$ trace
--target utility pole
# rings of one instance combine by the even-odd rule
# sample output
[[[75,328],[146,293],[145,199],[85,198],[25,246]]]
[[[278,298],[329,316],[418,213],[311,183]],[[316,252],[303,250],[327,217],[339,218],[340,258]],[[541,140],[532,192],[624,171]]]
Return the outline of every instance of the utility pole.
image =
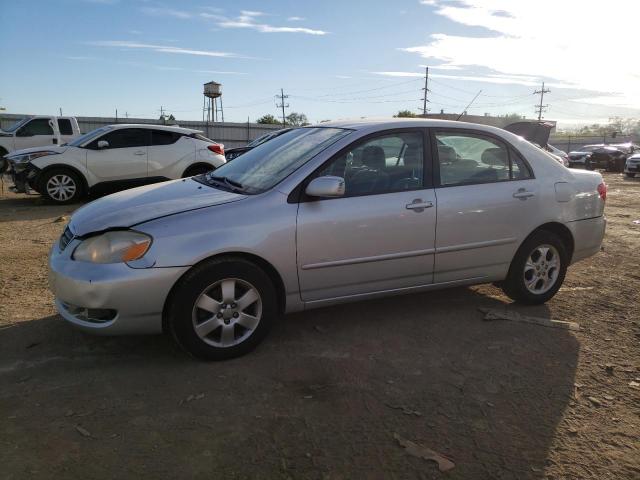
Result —
[[[544,95],[545,93],[549,93],[550,91],[549,89],[545,89],[544,85],[544,81],[542,84],[542,88],[543,89],[534,91],[534,95],[540,94],[540,101],[539,105],[536,106],[536,112],[538,115],[538,121],[542,120],[542,115],[546,109],[549,105],[543,105],[543,101]]]
[[[62,109],[60,106],[59,111],[59,115],[62,116]]]
[[[425,66],[425,81],[424,88],[422,89],[424,92],[424,97],[422,98],[423,102],[423,116],[426,117],[428,109],[427,108],[427,101],[428,103],[427,95],[429,91],[428,86],[428,82],[429,68]]]
[[[277,107],[282,109],[282,125],[285,126],[286,124],[285,108],[289,108],[289,104],[285,104],[285,99],[289,98],[289,95],[285,95],[282,88],[281,89],[281,94],[279,95],[281,103],[276,105]]]
[[[118,121],[118,111],[116,107],[115,112],[115,122],[117,125]]]

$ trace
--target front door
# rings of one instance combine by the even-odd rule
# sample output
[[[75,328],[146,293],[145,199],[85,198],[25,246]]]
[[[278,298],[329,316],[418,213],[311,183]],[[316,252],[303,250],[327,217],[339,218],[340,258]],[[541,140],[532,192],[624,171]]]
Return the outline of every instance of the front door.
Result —
[[[453,281],[492,279],[505,276],[516,250],[524,239],[539,223],[540,198],[537,183],[530,168],[517,152],[501,140],[484,132],[452,129],[434,131],[432,144],[436,146],[435,180],[438,203],[438,219],[434,283],[440,283]]]
[[[47,146],[53,146],[57,145],[57,138],[55,135],[54,130],[51,124],[51,120],[47,118],[34,118],[17,130],[15,135],[14,142],[15,149],[17,150],[25,148]]]
[[[92,175],[97,183],[113,181],[147,179],[147,151],[150,135],[150,129],[132,128],[122,128],[113,130],[93,140],[87,147],[87,169]],[[103,141],[107,141],[107,146],[98,146]]]
[[[339,176],[345,179],[345,195],[337,199],[302,198],[299,205],[297,224],[297,245],[299,281],[303,301],[315,301],[430,284],[433,271],[436,215],[436,199],[431,183],[430,168],[425,169],[425,137],[423,129],[411,129],[369,137],[355,143],[328,162],[314,177],[326,175]]]

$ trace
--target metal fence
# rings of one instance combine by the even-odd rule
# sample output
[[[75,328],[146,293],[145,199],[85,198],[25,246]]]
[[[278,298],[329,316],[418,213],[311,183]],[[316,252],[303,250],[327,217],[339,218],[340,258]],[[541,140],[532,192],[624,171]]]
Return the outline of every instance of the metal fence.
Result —
[[[176,120],[176,124],[182,127],[194,129],[203,131],[206,136],[224,145],[229,148],[246,145],[250,141],[268,132],[280,129],[282,125],[272,125],[252,123],[239,123],[221,122],[207,124],[206,122],[189,120]],[[156,119],[132,118],[98,117],[76,117],[78,121],[81,132],[84,133],[103,126],[119,123],[144,124],[161,124],[162,122]],[[0,114],[0,128],[4,129],[29,115],[14,114]]]

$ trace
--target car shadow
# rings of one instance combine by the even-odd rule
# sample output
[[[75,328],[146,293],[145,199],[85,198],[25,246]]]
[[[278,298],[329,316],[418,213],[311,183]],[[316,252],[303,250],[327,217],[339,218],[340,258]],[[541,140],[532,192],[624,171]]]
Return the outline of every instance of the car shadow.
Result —
[[[69,216],[77,209],[81,207],[84,203],[77,203],[65,205],[57,205],[47,201],[39,195],[35,194],[26,195],[22,194],[4,193],[6,194],[0,197],[0,223],[11,221],[56,219],[61,216]]]
[[[221,477],[308,478],[442,478],[434,463],[406,454],[394,434],[450,457],[457,466],[446,475],[450,478],[542,478],[556,430],[573,395],[579,343],[570,331],[507,321],[483,322],[479,307],[515,310],[528,315],[551,318],[548,306],[524,307],[511,304],[494,287],[484,286],[408,295],[332,307],[290,315],[275,324],[270,336],[252,353],[230,361],[213,363],[194,361],[165,336],[108,338],[84,335],[56,316],[18,323],[0,331],[0,409],[13,419],[2,436],[19,451],[7,461],[7,472],[20,472],[27,468],[75,476],[109,472],[109,477],[133,472],[167,477],[204,476],[215,470]]]

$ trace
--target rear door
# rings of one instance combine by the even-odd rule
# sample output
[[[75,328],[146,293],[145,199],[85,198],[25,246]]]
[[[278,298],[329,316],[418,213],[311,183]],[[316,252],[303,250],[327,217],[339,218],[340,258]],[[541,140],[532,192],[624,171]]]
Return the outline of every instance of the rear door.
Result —
[[[424,168],[426,135],[423,129],[409,129],[378,134],[356,142],[328,162],[313,177],[329,175],[345,178],[345,193],[343,197],[330,199],[302,197],[298,211],[297,232],[298,271],[302,300],[308,302],[432,284],[436,214],[434,189],[431,184],[431,168]]]
[[[432,131],[432,142],[435,146],[436,194],[438,201],[438,217],[434,281],[438,283],[454,281],[500,277],[505,274],[516,250],[522,241],[537,225],[540,192],[532,171],[525,161],[513,148],[497,137],[480,131],[461,129],[440,129]]]
[[[147,175],[147,150],[150,140],[150,130],[139,128],[119,128],[111,131],[92,141],[87,147],[87,169],[95,179],[96,183],[100,182],[139,179],[145,179]],[[97,147],[100,141],[107,141],[109,146],[102,148]]]
[[[51,119],[47,118],[34,118],[17,130],[15,136],[15,150],[26,148],[57,145],[57,137],[54,130]]]
[[[195,142],[191,139],[185,136],[180,133],[166,130],[151,129],[151,144],[148,149],[148,176],[160,178],[177,178],[181,177],[184,171],[195,155]]]

